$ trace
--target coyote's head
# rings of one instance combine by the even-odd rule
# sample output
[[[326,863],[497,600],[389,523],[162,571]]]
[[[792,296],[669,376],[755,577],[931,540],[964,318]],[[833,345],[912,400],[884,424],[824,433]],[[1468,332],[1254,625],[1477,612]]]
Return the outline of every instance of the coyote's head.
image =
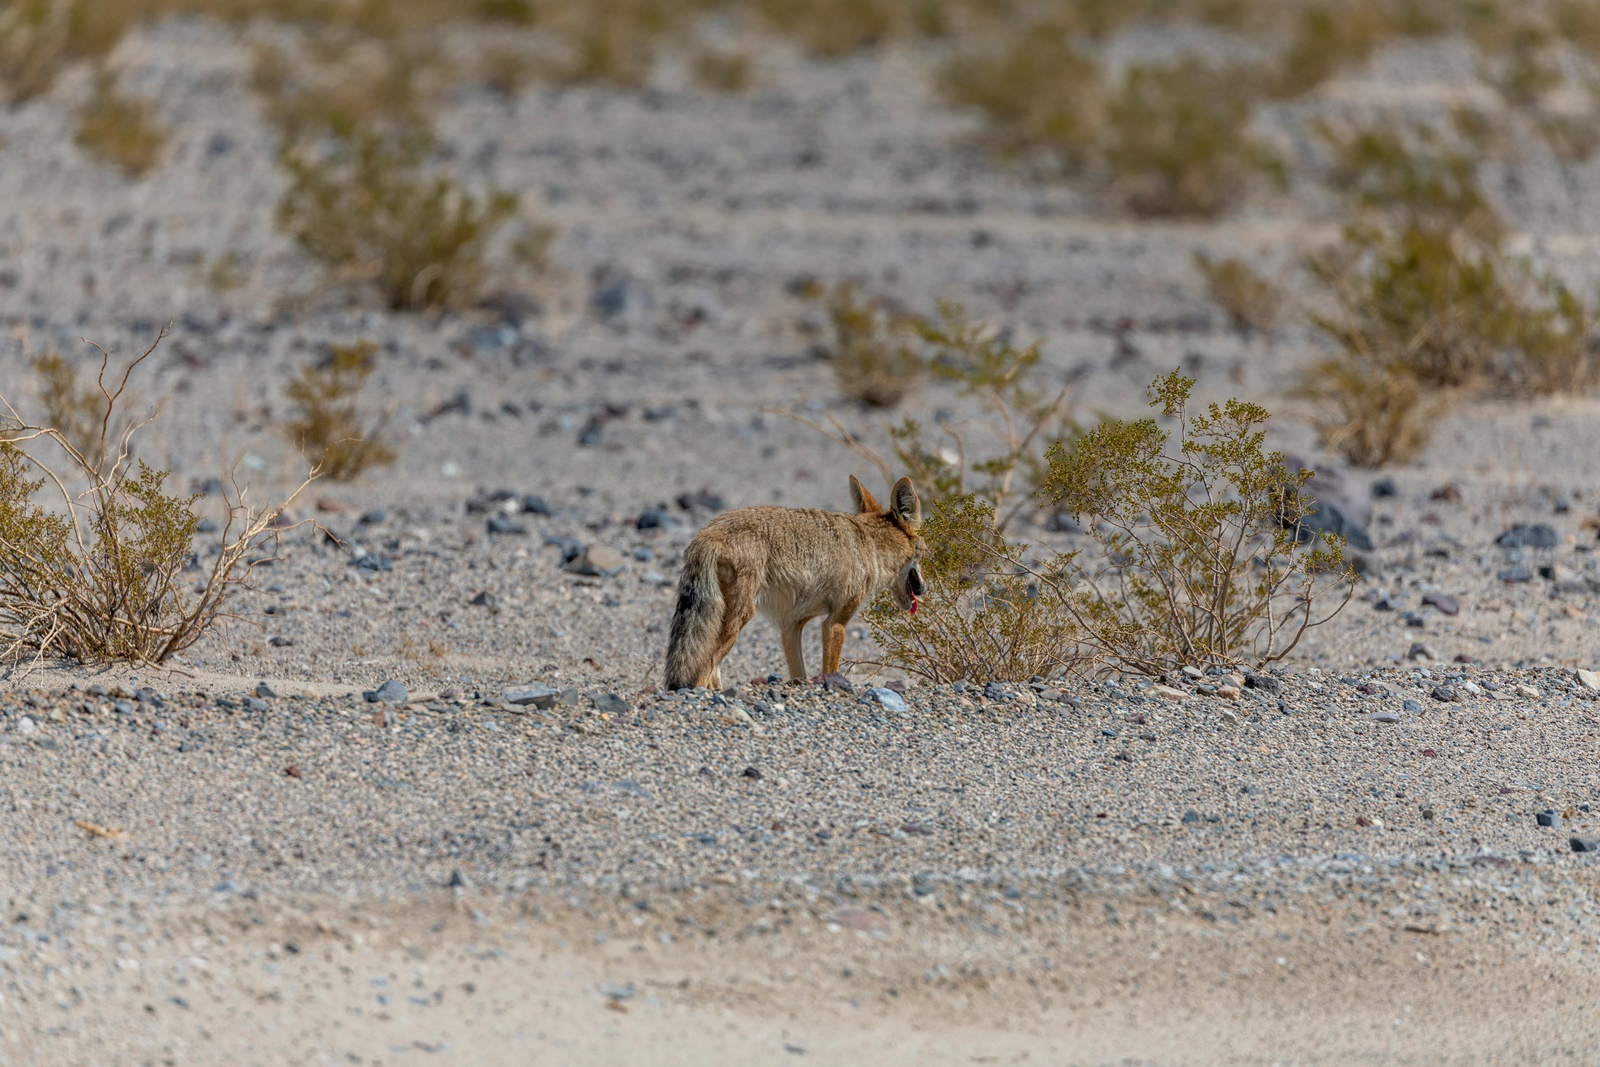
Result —
[[[927,588],[919,565],[921,542],[918,533],[921,523],[920,501],[909,478],[902,477],[891,487],[889,507],[885,508],[851,474],[850,489],[858,515],[873,515],[883,520],[875,527],[874,550],[886,556],[893,568],[882,568],[893,577],[886,583],[899,607],[914,614]]]

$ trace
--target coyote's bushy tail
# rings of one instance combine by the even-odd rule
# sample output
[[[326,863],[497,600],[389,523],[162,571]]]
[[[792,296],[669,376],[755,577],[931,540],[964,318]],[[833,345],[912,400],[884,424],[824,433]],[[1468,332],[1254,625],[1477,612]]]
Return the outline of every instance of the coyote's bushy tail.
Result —
[[[718,574],[718,557],[715,547],[693,540],[685,552],[676,605],[671,627],[666,658],[665,689],[670,691],[699,685],[712,668],[711,660],[721,628],[724,605]]]

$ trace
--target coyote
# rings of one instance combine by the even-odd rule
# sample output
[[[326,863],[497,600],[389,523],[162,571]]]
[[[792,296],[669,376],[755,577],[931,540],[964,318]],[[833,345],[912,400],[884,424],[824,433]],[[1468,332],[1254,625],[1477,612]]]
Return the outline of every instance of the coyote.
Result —
[[[846,625],[862,603],[887,588],[902,608],[914,613],[926,588],[918,563],[921,506],[909,478],[900,478],[890,490],[890,506],[884,509],[852,474],[849,482],[855,513],[763,506],[736,509],[712,520],[692,540],[685,552],[666,658],[665,685],[668,690],[701,686],[721,689],[720,662],[732,648],[740,632],[758,610],[778,626],[791,680],[806,680],[800,631],[812,618],[823,617],[823,673],[838,671]]]

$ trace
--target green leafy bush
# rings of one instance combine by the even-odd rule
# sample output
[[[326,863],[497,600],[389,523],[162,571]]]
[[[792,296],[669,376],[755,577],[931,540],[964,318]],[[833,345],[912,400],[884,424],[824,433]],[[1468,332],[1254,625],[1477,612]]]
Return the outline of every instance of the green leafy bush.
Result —
[[[277,535],[279,517],[299,493],[264,511],[248,508],[238,487],[227,501],[228,515],[219,550],[194,586],[184,573],[194,563],[193,539],[199,529],[195,495],[176,495],[166,489],[169,471],[153,469],[130,454],[131,441],[140,423],[113,438],[108,431],[133,370],[154,350],[153,346],[108,381],[109,356],[104,354],[98,381],[105,403],[100,435],[87,451],[55,427],[30,425],[6,402],[0,420],[0,655],[15,662],[25,657],[62,657],[85,663],[117,661],[160,663],[194,644],[227,614],[227,601],[257,563],[262,542]]]
[[[293,183],[278,212],[282,224],[307,250],[348,277],[375,283],[390,308],[412,310],[449,306],[477,297],[485,275],[484,256],[489,239],[516,211],[514,196],[496,190],[479,199],[446,177],[423,175],[422,166],[432,139],[415,131],[389,135],[362,127],[325,156],[294,150],[286,159]]]
[[[334,346],[325,361],[307,366],[288,384],[286,393],[298,412],[285,426],[289,439],[318,473],[340,481],[352,480],[371,467],[391,464],[397,456],[386,438],[381,420],[369,425],[361,410],[361,394],[375,367],[376,346],[368,341],[346,346]]]
[[[1191,411],[1192,380],[1174,372],[1153,382],[1148,397],[1162,418],[1176,421],[1175,438],[1154,419],[1109,421],[1051,449],[1047,496],[1091,524],[1092,551],[1066,553],[1036,572],[1065,621],[1077,627],[1084,652],[1101,668],[1157,674],[1187,665],[1204,666],[1270,662],[1288,655],[1308,629],[1327,621],[1349,600],[1355,579],[1337,538],[1325,544],[1301,544],[1295,528],[1313,506],[1302,491],[1312,472],[1286,470],[1281,454],[1264,451],[1266,409],[1237,399]]]

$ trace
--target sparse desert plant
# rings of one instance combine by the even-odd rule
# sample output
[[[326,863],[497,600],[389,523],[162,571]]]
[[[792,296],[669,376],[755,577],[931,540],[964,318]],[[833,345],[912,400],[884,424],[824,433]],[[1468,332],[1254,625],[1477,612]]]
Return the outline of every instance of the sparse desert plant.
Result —
[[[160,663],[191,646],[228,615],[228,600],[264,557],[261,550],[281,532],[278,520],[300,490],[278,505],[253,509],[235,483],[219,548],[194,585],[185,573],[196,561],[192,542],[201,522],[193,509],[198,497],[171,494],[164,486],[171,472],[152,468],[131,455],[132,438],[144,422],[135,422],[117,436],[109,433],[132,371],[155,350],[153,346],[118,374],[108,374],[110,359],[104,352],[98,382],[106,404],[100,434],[91,455],[56,428],[31,425],[2,400],[0,419],[0,656],[10,659],[61,657],[85,663],[120,661]]]
[[[1281,321],[1285,305],[1284,291],[1238,258],[1215,260],[1203,253],[1195,253],[1195,265],[1205,278],[1210,297],[1228,316],[1233,328],[1242,332],[1272,333]]]
[[[372,467],[393,463],[396,453],[387,441],[382,420],[369,422],[362,412],[361,395],[375,367],[376,345],[365,341],[350,345],[333,347],[325,360],[304,367],[285,390],[298,412],[285,426],[289,438],[319,473],[340,481],[350,481]]]
[[[0,88],[12,103],[24,101],[49,90],[61,68],[75,61],[104,57],[118,43],[130,21],[143,14],[147,5],[136,0],[18,0],[0,8]]]
[[[895,311],[880,300],[858,297],[853,285],[842,283],[826,294],[827,310],[835,336],[832,364],[842,392],[871,407],[884,408],[896,406],[915,384],[922,370],[916,325],[912,317]]]
[[[285,159],[294,181],[278,211],[281,222],[310,252],[351,279],[374,282],[390,308],[411,310],[442,307],[474,298],[484,281],[486,244],[516,210],[515,196],[497,190],[478,198],[444,176],[426,177],[421,168],[432,138],[413,130],[390,135],[362,127],[326,155],[294,150]]]
[[[1158,674],[1184,667],[1273,662],[1290,653],[1306,631],[1327,621],[1349,601],[1355,580],[1338,539],[1301,545],[1295,529],[1313,505],[1302,491],[1311,471],[1286,471],[1281,454],[1264,451],[1266,409],[1237,399],[1191,411],[1192,380],[1174,372],[1152,383],[1148,399],[1160,416],[1177,424],[1171,434],[1153,418],[1131,421],[1111,420],[1051,450],[1046,496],[1089,524],[1094,550],[1064,554],[1034,572],[1043,594],[1054,597],[1063,618],[1076,625],[1084,651],[1103,669]]]
[[[721,49],[703,48],[695,52],[692,58],[692,69],[696,83],[703,88],[717,92],[734,93],[745,91],[754,83],[753,66],[750,56],[743,52]]]
[[[44,353],[33,358],[30,363],[39,380],[39,399],[44,415],[43,425],[54,429],[83,455],[95,461],[99,460],[99,447],[107,436],[114,436],[104,424],[106,411],[110,400],[100,388],[80,388],[76,369],[57,353]],[[103,374],[96,384],[103,385]]]
[[[1271,82],[1271,91],[1279,97],[1294,97],[1309,92],[1340,72],[1365,62],[1380,45],[1405,31],[1390,5],[1377,0],[1349,0],[1343,3],[1316,3],[1301,8],[1296,12],[1290,43]]]
[[[126,96],[118,89],[115,78],[111,73],[102,70],[97,76],[93,95],[80,114],[75,140],[80,148],[136,177],[143,176],[160,162],[165,152],[168,135],[155,119],[153,107],[149,102]]]
[[[1323,124],[1314,128],[1333,154],[1329,182],[1358,206],[1399,216],[1403,221],[1442,230],[1461,230],[1482,239],[1497,238],[1504,228],[1498,214],[1482,192],[1473,158],[1442,143],[1438,134],[1428,127],[1405,129],[1392,125],[1346,129]],[[1458,113],[1457,128],[1472,120]]]
[[[1281,160],[1248,132],[1251,109],[1249,72],[1216,68],[1192,59],[1165,66],[1141,66],[1130,69],[1122,89],[1107,103],[1104,154],[1127,206],[1139,215],[1216,217],[1238,203],[1261,176],[1271,177],[1281,184],[1286,180]]]
[[[1068,23],[1036,24],[998,50],[956,57],[942,69],[939,80],[946,96],[954,102],[984,111],[992,126],[988,139],[1003,151],[1044,150],[1054,154],[1065,168],[1076,169],[1095,156],[1103,121],[1103,94],[1098,66],[1079,49],[1077,37]]]
[[[1321,443],[1358,467],[1375,468],[1412,459],[1427,445],[1434,419],[1449,402],[1440,390],[1426,388],[1413,374],[1393,364],[1345,353],[1339,357],[1320,361],[1302,380],[1296,392],[1318,406],[1313,418]]]
[[[992,505],[968,495],[942,501],[932,509],[920,532],[926,549],[920,563],[927,589],[915,614],[905,613],[887,596],[870,605],[864,616],[885,657],[874,665],[901,668],[934,684],[961,681],[1024,681],[1033,677],[1058,678],[1080,664],[1079,634],[1051,597],[1043,596],[1026,562],[1027,550],[996,531]]]

